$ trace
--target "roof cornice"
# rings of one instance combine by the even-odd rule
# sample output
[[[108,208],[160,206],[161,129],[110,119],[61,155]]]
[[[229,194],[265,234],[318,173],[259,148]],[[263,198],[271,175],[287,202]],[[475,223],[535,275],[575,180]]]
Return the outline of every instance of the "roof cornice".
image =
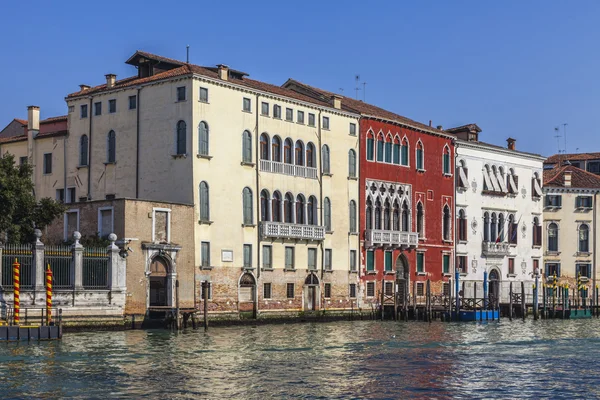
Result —
[[[426,129],[407,123],[374,115],[364,114],[359,114],[364,118],[375,119],[384,122],[390,123],[408,128],[419,131],[435,135],[441,137],[453,140],[456,140],[456,137],[452,135],[442,133],[438,131]]]
[[[506,149],[481,142],[471,142],[460,139],[456,139],[456,148],[462,147],[496,152],[502,154],[512,156],[516,156],[522,158],[531,159],[543,162],[546,158],[540,155],[531,153],[523,152],[515,150]]]

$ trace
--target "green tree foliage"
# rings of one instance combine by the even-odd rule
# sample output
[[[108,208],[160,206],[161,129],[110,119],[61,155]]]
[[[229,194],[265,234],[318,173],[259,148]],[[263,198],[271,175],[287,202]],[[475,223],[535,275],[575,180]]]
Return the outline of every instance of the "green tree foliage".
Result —
[[[64,213],[65,209],[64,205],[49,198],[44,198],[37,202],[34,195],[34,186],[31,179],[32,167],[27,163],[19,166],[15,165],[15,159],[12,154],[6,153],[0,159],[0,232],[5,233],[9,243],[21,243],[32,239],[34,228],[43,229]],[[4,241],[4,234],[1,235],[0,240]]]

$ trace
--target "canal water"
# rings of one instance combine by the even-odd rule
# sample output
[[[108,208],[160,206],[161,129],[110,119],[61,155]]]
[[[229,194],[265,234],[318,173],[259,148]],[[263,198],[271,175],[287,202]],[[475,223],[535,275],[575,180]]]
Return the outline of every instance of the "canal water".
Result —
[[[141,397],[162,398],[264,399],[269,398],[383,398],[396,399],[419,398],[600,398],[600,320],[559,321],[505,321],[486,324],[360,321],[211,328],[207,334],[201,330],[177,334],[158,330],[66,334],[61,342],[0,344],[0,398],[137,398]]]

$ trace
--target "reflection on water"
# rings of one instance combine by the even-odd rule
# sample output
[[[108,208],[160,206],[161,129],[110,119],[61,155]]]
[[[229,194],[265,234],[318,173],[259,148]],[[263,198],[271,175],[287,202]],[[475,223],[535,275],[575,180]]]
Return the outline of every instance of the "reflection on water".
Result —
[[[213,328],[209,332],[191,331],[178,334],[162,331],[107,332],[67,334],[61,342],[46,342],[38,344],[12,343],[0,345],[0,392],[3,397],[151,397],[184,398],[197,397],[220,398],[444,398],[452,397],[477,398],[595,398],[600,396],[600,373],[596,365],[596,350],[600,344],[600,320],[534,321],[482,324],[376,322],[368,321]]]

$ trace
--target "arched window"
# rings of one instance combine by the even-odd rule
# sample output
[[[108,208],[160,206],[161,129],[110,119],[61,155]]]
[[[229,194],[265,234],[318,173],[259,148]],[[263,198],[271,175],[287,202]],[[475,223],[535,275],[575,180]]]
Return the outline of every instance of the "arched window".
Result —
[[[296,198],[296,216],[295,214],[296,220],[296,224],[302,224],[306,223],[305,220],[305,199],[303,195],[299,194]]]
[[[467,221],[465,212],[462,208],[458,213],[458,240],[461,241],[466,241],[467,239]]]
[[[176,129],[176,155],[185,155],[187,152],[187,145],[186,141],[187,137],[187,126],[185,121],[181,120],[177,122]],[[203,154],[205,153],[200,153]]]
[[[384,221],[383,226],[384,226],[383,230],[391,230],[391,213],[389,200],[384,201],[384,211],[383,215]]]
[[[497,227],[498,229],[498,224],[497,217],[496,213],[492,213],[491,216],[490,235],[490,240],[492,241],[496,241],[498,232]]]
[[[548,251],[554,252],[558,252],[558,225],[555,223],[550,223],[548,226]]]
[[[422,143],[420,141],[417,143],[416,154],[416,168],[419,170],[424,170],[424,151]]]
[[[116,161],[116,136],[115,132],[112,130],[108,133],[107,142],[107,162],[110,163],[115,163]]]
[[[504,235],[505,223],[504,216],[501,212],[498,216],[498,232],[497,241],[502,242],[504,242]]]
[[[372,228],[373,224],[372,226],[373,209],[371,199],[367,199],[366,205],[365,220],[365,226],[367,230],[373,229]]]
[[[252,197],[252,192],[250,188],[247,187],[243,189],[243,223],[246,225],[251,225],[253,222],[253,213],[252,206],[253,202]]]
[[[400,141],[398,137],[397,136],[394,140],[393,149],[393,163],[399,165],[400,165],[400,160],[401,146]]]
[[[450,154],[450,150],[448,146],[444,147],[442,162],[443,160],[443,172],[446,176],[451,174],[451,165]]]
[[[316,166],[316,157],[315,146],[311,143],[309,142],[306,147],[306,166],[308,167],[315,168]]]
[[[407,138],[404,138],[402,142],[401,162],[401,165],[406,166],[410,165],[409,164],[409,143]]]
[[[448,241],[452,240],[451,239],[451,216],[449,207],[446,205],[443,210],[443,240]]]
[[[270,206],[269,202],[270,198],[269,192],[265,189],[263,189],[260,194],[261,219],[261,221],[269,221],[270,219]]]
[[[295,145],[295,164],[299,166],[303,166],[304,164],[304,146],[302,142],[301,141],[297,141]]]
[[[199,192],[200,214],[200,220],[205,222],[210,221],[209,193],[209,187],[207,182],[203,181],[200,183]]]
[[[393,222],[392,225],[392,229],[395,231],[400,231],[400,213],[399,204],[397,200],[395,200],[393,206],[393,213],[392,218]]]
[[[425,237],[424,232],[424,211],[422,203],[419,202],[417,205],[417,231],[420,238],[421,238]]]
[[[209,155],[209,129],[208,125],[205,121],[201,121],[199,125],[199,148],[198,153],[201,155]]]
[[[326,231],[330,232],[332,231],[331,210],[331,202],[329,198],[325,196],[324,201],[324,224]]]
[[[275,191],[273,194],[272,203],[272,220],[275,222],[282,222],[281,217],[281,195],[279,191]]]
[[[376,230],[380,230],[381,228],[381,203],[379,199],[377,199],[375,205],[374,225]]]
[[[374,133],[370,132],[367,135],[367,153],[366,151],[367,160],[372,161],[374,160],[374,139],[373,134]]]
[[[408,205],[406,201],[404,201],[402,207],[402,231],[406,232],[410,231],[409,214],[409,210]]]
[[[288,192],[285,196],[284,203],[284,218],[286,223],[293,223],[294,221],[294,198],[292,194]]]
[[[582,224],[579,228],[579,243],[578,247],[580,253],[588,253],[589,251],[589,228],[587,224]]]
[[[483,228],[484,242],[489,242],[490,240],[490,220],[489,213],[485,211],[483,220],[484,220]]]
[[[356,215],[356,202],[353,200],[351,200],[349,206],[349,230],[352,234],[353,233],[357,232]]]
[[[377,161],[382,162],[384,161],[384,143],[385,145],[384,136],[380,134],[377,139]]]
[[[80,139],[80,160],[79,165],[82,166],[87,166],[88,164],[88,136],[86,135],[82,135]]]
[[[535,246],[541,246],[542,233],[541,229],[541,225],[538,217],[534,217],[533,222],[532,231],[533,229],[532,236],[532,245]]]
[[[349,170],[349,177],[354,178],[356,177],[356,154],[354,150],[350,149],[348,154]]]
[[[269,160],[269,137],[266,133],[262,133],[260,137],[260,158],[263,160]]]
[[[317,204],[318,206],[317,200],[315,196],[310,196],[308,200],[307,207],[307,224],[310,225],[318,225],[318,217]]]
[[[385,142],[385,162],[387,163],[391,163],[392,161],[392,138],[390,137],[389,136]]]
[[[509,243],[513,244],[517,244],[517,225],[515,222],[515,218],[513,214],[510,214],[508,218],[508,239]]]
[[[243,136],[242,140],[243,144],[242,154],[243,158],[243,162],[250,163],[252,162],[252,137],[250,132],[246,130],[246,131],[243,132]]]
[[[277,136],[273,136],[272,141],[272,154],[271,152],[272,157],[272,161],[279,162],[281,162],[281,139]]]
[[[293,146],[293,141],[289,138],[287,138],[284,143],[284,163],[289,164],[293,164],[293,154],[292,150]]]
[[[323,174],[330,174],[330,155],[329,148],[327,145],[323,145],[322,148],[322,170]]]

